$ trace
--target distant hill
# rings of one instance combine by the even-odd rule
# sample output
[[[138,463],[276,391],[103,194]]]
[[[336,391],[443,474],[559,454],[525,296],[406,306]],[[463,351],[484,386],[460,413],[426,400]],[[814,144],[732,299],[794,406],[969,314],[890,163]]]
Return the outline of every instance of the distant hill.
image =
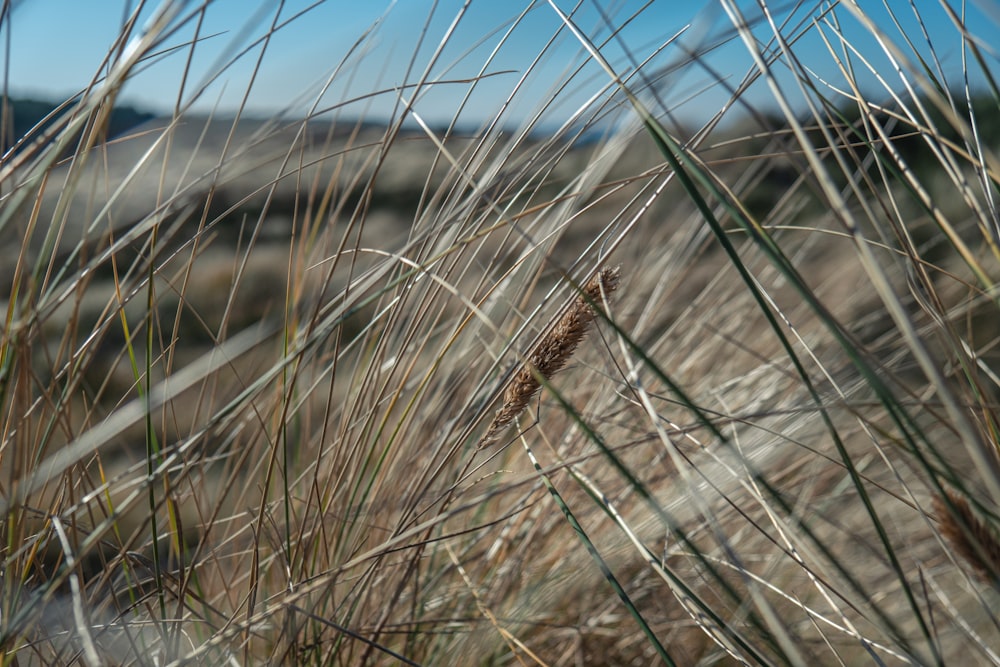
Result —
[[[3,101],[0,122],[0,153],[4,153],[47,117],[60,103],[27,98],[15,98],[5,97]],[[152,113],[142,111],[131,106],[120,106],[113,109],[108,125],[108,138],[114,138],[155,117]]]

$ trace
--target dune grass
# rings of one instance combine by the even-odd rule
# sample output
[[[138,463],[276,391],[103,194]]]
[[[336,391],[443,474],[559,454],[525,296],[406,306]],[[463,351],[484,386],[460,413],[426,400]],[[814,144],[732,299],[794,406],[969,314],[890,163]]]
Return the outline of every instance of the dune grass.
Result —
[[[325,88],[353,76],[380,34],[376,24],[316,90],[302,91],[309,113],[208,115],[190,110],[209,87],[182,82],[172,115],[108,142],[104,130],[123,85],[160,57],[197,60],[203,4],[164,2],[144,27],[128,20],[95,80],[4,155],[0,168],[4,317],[0,347],[0,647],[4,664],[992,664],[1000,661],[998,506],[1000,212],[994,23],[966,23],[961,3],[876,10],[852,3],[720,3],[686,31],[651,44],[629,42],[629,27],[654,15],[647,5],[596,15],[555,2],[531,4],[481,40],[488,47],[445,58],[463,39],[465,8],[428,10],[427,42],[408,61],[410,77],[331,104]],[[577,53],[539,101],[532,82],[551,76],[554,53],[543,43],[528,69],[505,76],[504,52],[540,14],[551,20],[551,37]],[[234,63],[253,60],[252,78],[269,67],[268,40],[300,17],[279,6],[260,36],[233,43]],[[463,87],[450,124],[425,121],[420,100],[442,86]],[[897,30],[914,18],[947,25],[962,66],[957,76],[929,31]],[[503,85],[511,103],[480,119],[470,101],[485,86]],[[744,71],[723,71],[714,53],[736,44],[747,57]],[[367,117],[375,97],[398,100],[386,123]],[[691,104],[720,90],[725,102],[692,120]],[[835,64],[836,79],[817,73],[820,62]]]

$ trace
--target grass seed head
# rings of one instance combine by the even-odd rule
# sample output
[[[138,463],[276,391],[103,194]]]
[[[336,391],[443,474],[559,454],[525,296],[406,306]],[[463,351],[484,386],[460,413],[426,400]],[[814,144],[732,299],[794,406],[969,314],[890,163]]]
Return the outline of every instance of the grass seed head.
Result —
[[[941,534],[972,567],[980,578],[996,587],[1000,584],[1000,544],[994,531],[973,512],[967,500],[952,492],[947,492],[948,498],[936,497],[934,501],[935,513],[940,523]]]
[[[497,411],[479,446],[488,444],[525,409],[540,387],[539,377],[549,380],[565,366],[589,328],[595,316],[593,306],[617,289],[620,278],[620,266],[603,268],[589,280],[568,310],[555,322],[511,379],[504,392],[502,407]]]

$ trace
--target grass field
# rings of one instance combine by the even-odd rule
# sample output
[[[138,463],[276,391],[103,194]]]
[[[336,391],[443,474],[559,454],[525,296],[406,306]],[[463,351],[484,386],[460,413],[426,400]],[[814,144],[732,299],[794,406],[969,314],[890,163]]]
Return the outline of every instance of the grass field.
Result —
[[[331,106],[317,87],[312,114],[207,114],[180,95],[174,112],[107,141],[105,127],[120,90],[150,57],[196,58],[195,42],[178,44],[172,29],[197,23],[204,4],[167,2],[146,29],[128,24],[100,77],[4,154],[0,167],[0,654],[5,664],[285,664],[680,665],[995,664],[1000,662],[1000,421],[1000,208],[1000,90],[995,86],[997,16],[964,24],[962,3],[905,7],[910,19],[948,26],[947,44],[918,31],[902,32],[864,3],[738,3],[722,0],[706,33],[625,48],[614,38],[657,4],[609,13],[592,33],[561,3],[537,4],[578,55],[540,101],[529,83],[549,57],[509,80],[509,99],[539,108],[587,98],[561,126],[498,109],[475,123],[458,107],[452,124],[423,122],[414,101],[440,83],[427,50],[411,54],[412,86],[372,90],[401,100],[389,120],[366,118],[364,103]],[[726,102],[699,115],[670,94],[683,72],[704,74]],[[745,70],[723,72],[712,54],[724,42],[748,54]],[[471,94],[505,66],[475,53],[482,75],[461,79]],[[516,16],[487,39],[499,49],[521,24]],[[836,81],[819,75],[817,58],[836,65]],[[256,72],[268,67],[267,53],[249,50]],[[359,61],[350,59],[331,75],[350,78]],[[460,33],[431,34],[443,48]],[[819,56],[798,46],[820,38]]]

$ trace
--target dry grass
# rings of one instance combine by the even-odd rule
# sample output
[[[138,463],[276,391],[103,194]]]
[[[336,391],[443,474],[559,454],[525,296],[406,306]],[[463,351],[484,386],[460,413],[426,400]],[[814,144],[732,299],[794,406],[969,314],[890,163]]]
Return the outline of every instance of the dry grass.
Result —
[[[473,49],[455,62],[477,65],[471,77],[432,48],[411,53],[409,86],[367,84],[401,104],[385,125],[364,124],[366,98],[327,109],[319,88],[309,118],[223,119],[190,112],[198,91],[181,96],[171,117],[109,144],[101,134],[117,93],[148,56],[190,38],[172,57],[195,58],[201,7],[174,3],[141,34],[129,23],[104,75],[0,163],[4,314],[0,351],[0,645],[3,664],[747,664],[990,664],[1000,661],[1000,623],[994,614],[999,502],[997,167],[994,118],[1000,106],[979,32],[938,6],[916,14],[947,26],[969,56],[961,72],[985,81],[979,90],[946,75],[937,46],[897,37],[854,4],[756,8],[723,1],[724,12],[693,38],[630,41],[629,27],[650,23],[654,5],[593,18],[602,28],[587,33],[584,17],[541,5],[555,39],[567,39],[578,56],[540,102],[531,82],[548,81],[564,56],[541,51],[518,77],[500,78],[503,63]],[[513,103],[472,127],[458,105],[452,126],[432,127],[420,117],[422,96],[456,85],[470,97],[500,80]],[[676,121],[684,89],[675,74],[718,67],[713,51],[736,40],[752,55],[742,72],[709,71],[705,82],[726,99],[698,125]],[[862,89],[859,69],[879,69],[870,44],[894,54],[903,83]],[[502,131],[517,103],[535,110],[562,103],[577,110],[571,123],[542,127],[530,112]],[[536,15],[528,12],[485,39],[504,54]],[[266,26],[251,50],[255,75],[267,73],[266,39],[282,29]],[[442,52],[462,42],[457,33],[426,33]],[[815,57],[835,64],[836,81],[814,76]],[[749,102],[767,81],[771,116]],[[349,55],[331,81],[362,75]],[[826,44],[820,58],[797,46],[809,38]]]

